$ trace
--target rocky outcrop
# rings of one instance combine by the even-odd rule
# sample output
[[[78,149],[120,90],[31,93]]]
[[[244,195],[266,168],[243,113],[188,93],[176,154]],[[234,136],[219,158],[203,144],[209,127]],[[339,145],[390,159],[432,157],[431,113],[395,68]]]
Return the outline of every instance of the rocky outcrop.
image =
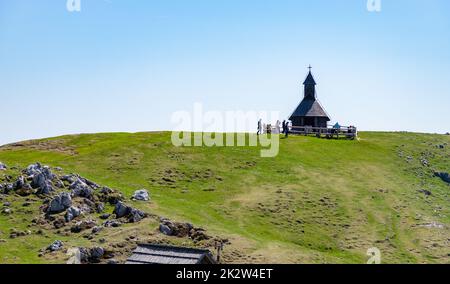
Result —
[[[24,171],[28,178],[28,179],[32,180],[31,185],[32,189],[37,189],[37,193],[47,195],[53,192],[53,187],[52,182],[55,177],[51,170],[48,166],[42,166],[39,162],[28,166]]]
[[[21,196],[28,196],[36,192],[32,187],[31,184],[28,183],[26,178],[23,176],[19,176],[13,184],[13,189],[15,192],[17,194]]]
[[[80,256],[80,261],[83,263],[98,263],[106,256],[106,252],[104,248],[100,247],[95,247],[91,248],[79,248]]]
[[[100,191],[98,195],[97,195],[100,201],[114,205],[118,203],[119,201],[123,201],[124,199],[123,195],[121,193],[114,190],[108,187],[103,187]]]
[[[122,202],[118,202],[115,206],[115,208],[113,212],[113,214],[115,214],[117,218],[126,218],[130,223],[134,223],[138,222],[147,217],[147,214],[144,212],[126,205]]]
[[[126,216],[128,215],[131,208],[127,206],[123,203],[122,202],[118,202],[115,206],[115,208],[113,212],[113,214],[115,214],[117,218],[121,218]]]
[[[64,192],[60,194],[50,201],[49,205],[46,212],[49,214],[57,214],[63,212],[70,207],[71,207],[72,203],[72,199],[69,193]]]
[[[13,185],[14,186],[14,190],[20,189],[21,188],[25,186],[26,182],[24,177],[23,176],[19,176],[16,180]]]
[[[160,224],[159,231],[160,229],[160,232],[168,236],[172,236],[173,235],[173,231],[172,230],[169,226],[164,224]]]
[[[89,185],[79,178],[77,178],[69,187],[72,191],[72,196],[77,197],[81,197],[89,199],[92,199],[93,197],[94,189],[89,186]]]
[[[12,176],[4,176],[0,185],[0,194],[12,192],[25,196],[33,194],[40,194],[36,197],[27,197],[23,206],[17,209],[32,214],[35,202],[42,202],[40,209],[29,225],[30,228],[35,227],[34,233],[46,236],[45,230],[51,230],[51,235],[59,235],[63,237],[81,237],[94,242],[94,238],[98,236],[97,244],[104,244],[108,236],[114,235],[114,229],[128,223],[134,223],[139,222],[150,215],[129,204],[141,205],[136,202],[125,203],[123,196],[119,191],[106,187],[101,186],[76,174],[61,175],[61,171],[36,163],[21,171],[17,178]],[[206,240],[210,238],[203,229],[195,227],[188,223],[178,223],[162,218],[159,230],[167,236],[181,237],[188,237],[195,241]],[[100,247],[81,249],[80,253],[84,263],[92,263],[105,262],[114,256]],[[61,254],[65,245],[60,241],[56,241],[47,247],[43,247],[40,251],[42,258],[46,253],[57,252]],[[147,190],[143,189],[134,192],[132,199],[136,201],[150,201],[150,195]],[[104,214],[105,207],[107,203],[115,206],[112,214]],[[11,233],[11,238],[25,236],[30,233],[15,231]],[[14,214],[13,210],[8,206],[4,206],[0,214]],[[127,240],[127,242],[135,243],[135,237]],[[121,245],[114,249],[114,253],[119,249],[125,247]],[[49,196],[41,196],[45,194]]]
[[[174,222],[164,218],[162,218],[159,228],[160,232],[168,236],[173,236],[182,238],[184,237],[188,237],[195,241],[199,241],[206,240],[210,239],[211,237],[207,235],[204,229],[195,227],[189,223],[184,223]]]
[[[12,190],[13,192],[14,187],[12,183],[1,183],[0,186],[0,194],[9,194]]]
[[[79,233],[85,230],[90,229],[91,229],[97,226],[97,224],[95,221],[91,220],[85,220],[78,222],[73,226],[71,228],[71,232],[74,233]]]
[[[63,243],[61,241],[57,240],[56,241],[51,244],[51,245],[47,247],[47,250],[52,252],[61,250],[63,247]]]
[[[61,181],[66,182],[69,184],[71,184],[75,182],[78,178],[78,176],[73,174],[68,174],[70,175],[65,175],[61,176]]]
[[[81,215],[81,210],[76,207],[73,207],[73,206],[66,210],[65,218],[66,222],[70,222],[74,219]]]

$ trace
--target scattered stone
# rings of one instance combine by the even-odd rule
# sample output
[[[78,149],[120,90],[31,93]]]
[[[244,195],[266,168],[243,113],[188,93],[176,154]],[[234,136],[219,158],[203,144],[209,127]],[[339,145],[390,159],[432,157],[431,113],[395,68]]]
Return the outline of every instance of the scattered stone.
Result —
[[[419,192],[425,194],[427,196],[431,196],[432,194],[432,192],[428,190],[422,189],[420,190],[419,191]]]
[[[3,178],[5,180],[3,181],[11,182],[13,178],[12,176],[8,175]]]
[[[195,241],[207,240],[211,237],[207,235],[204,229],[200,228],[196,228],[191,224],[187,223],[183,223],[173,222],[167,219],[162,218],[161,223],[159,228],[160,232],[168,236],[174,236],[182,238],[184,237],[188,237]]]
[[[86,248],[79,248],[80,257],[80,261],[83,263],[88,263],[90,258],[90,250]]]
[[[13,210],[9,208],[6,208],[2,209],[1,213],[4,215],[11,215],[13,212]]]
[[[13,228],[12,230],[11,228],[10,234],[10,238],[13,239],[19,237],[21,237],[26,236],[31,234],[31,231],[27,230],[29,231],[18,231],[17,229]]]
[[[78,178],[90,187],[94,189],[97,189],[101,187],[98,184],[87,179],[82,177],[80,177]]]
[[[85,230],[94,228],[97,225],[95,221],[91,220],[85,220],[78,222],[73,226],[72,225],[71,232],[74,233],[79,233]]]
[[[115,214],[117,218],[121,218],[124,217],[130,213],[131,208],[127,206],[123,203],[122,202],[118,202],[115,206],[115,208],[113,212],[113,214]]]
[[[23,176],[19,176],[14,183],[14,190],[17,190],[23,188],[25,185],[25,178]]]
[[[429,164],[428,160],[423,158],[422,160],[421,158],[421,162],[423,166],[428,167],[429,165]]]
[[[135,192],[132,198],[133,200],[142,201],[148,201],[150,200],[149,195],[147,190],[143,189],[135,191]]]
[[[62,212],[69,208],[72,204],[72,200],[70,194],[65,192],[57,196],[52,200],[51,200],[47,210],[48,215],[49,214],[57,214]]]
[[[7,167],[4,163],[0,162],[0,171],[8,170],[7,169]]]
[[[63,243],[61,241],[57,240],[53,243],[48,247],[47,246],[47,250],[52,252],[61,250],[63,247]]]
[[[196,242],[197,242],[210,239],[210,236],[207,235],[204,229],[199,228],[195,228],[190,231],[190,238]]]
[[[9,193],[7,192],[6,191],[6,184],[4,183],[0,183],[0,195],[7,194]]]
[[[144,212],[126,205],[122,202],[118,202],[115,206],[115,208],[113,214],[115,214],[117,218],[121,218],[126,217],[130,223],[135,223],[140,221],[148,215]]]
[[[108,204],[114,205],[123,200],[124,200],[124,198],[122,194],[112,189],[107,187],[103,187],[100,191],[99,195],[98,196],[100,201],[110,203]]]
[[[103,257],[105,252],[103,248],[101,247],[95,247],[91,249],[90,252],[91,259],[95,260],[99,260]]]
[[[36,175],[37,175],[42,172],[42,165],[39,163],[34,163],[36,164],[32,164],[27,167],[24,172],[28,175],[26,176],[32,177]]]
[[[21,187],[22,188],[16,189],[15,193],[23,197],[25,197],[35,193],[35,192],[31,185],[29,184],[25,184]]]
[[[97,211],[96,207],[97,209],[96,203],[86,198],[83,198],[83,204],[80,205],[80,209],[83,213],[88,214],[90,214],[95,212]]]
[[[111,214],[102,214],[100,217],[100,219],[105,220],[110,218]]]
[[[11,203],[10,202],[7,202],[3,203],[3,206],[6,207],[10,207],[11,205]]]
[[[53,225],[55,229],[59,229],[65,226],[66,222],[65,224],[65,219],[61,217],[59,218],[58,218],[53,221]]]
[[[70,184],[74,183],[78,178],[76,175],[65,175],[61,177],[61,181],[66,182],[68,182]]]
[[[55,183],[55,186],[60,189],[63,189],[65,186],[63,181],[59,180],[58,179]]]
[[[105,250],[101,247],[95,247],[90,249],[86,248],[79,248],[80,256],[80,261],[83,263],[98,263],[102,260],[101,259],[105,257]]]
[[[160,232],[168,236],[172,236],[173,235],[173,231],[171,230],[169,226],[162,224],[161,223],[159,228]]]
[[[147,214],[144,212],[137,209],[134,209],[132,208],[130,213],[128,217],[128,221],[131,223],[135,223],[139,222],[146,217],[147,217]]]
[[[71,184],[69,188],[72,190],[72,195],[75,197],[81,197],[91,199],[93,195],[93,189],[90,187],[83,181],[79,178],[76,181]]]
[[[31,165],[24,171],[32,181],[31,185],[33,189],[38,189],[37,193],[45,195],[50,194],[53,190],[52,184],[51,182],[55,177],[48,166],[43,166],[38,163]]]
[[[96,204],[96,211],[97,213],[101,213],[105,210],[105,206],[104,203],[100,202]]]
[[[32,179],[31,185],[33,189],[38,189],[38,191],[42,194],[48,194],[53,191],[51,180],[47,178],[47,177],[44,173],[40,172],[39,172],[34,175],[30,176]]]
[[[104,228],[105,227],[111,227],[116,228],[121,226],[123,224],[119,221],[115,220],[108,220],[103,223]]]
[[[5,193],[7,194],[15,189],[14,188],[14,187],[12,183],[8,183],[10,184],[6,184],[5,189]]]
[[[112,265],[116,265],[120,263],[118,261],[114,259],[109,259],[111,260],[108,260],[107,264]]]
[[[100,232],[103,228],[104,227],[96,226],[92,229],[91,233],[94,234],[96,234]]]
[[[76,207],[73,207],[73,206],[66,210],[65,218],[66,222],[70,222],[77,217],[81,215],[81,210]]]

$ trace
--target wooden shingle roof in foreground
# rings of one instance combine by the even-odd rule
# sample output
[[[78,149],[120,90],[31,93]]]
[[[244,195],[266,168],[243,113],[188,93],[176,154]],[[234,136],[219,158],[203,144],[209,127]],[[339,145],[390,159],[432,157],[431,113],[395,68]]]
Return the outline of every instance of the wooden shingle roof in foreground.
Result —
[[[209,250],[195,249],[162,245],[140,244],[133,253],[133,255],[127,260],[126,264],[217,264]]]

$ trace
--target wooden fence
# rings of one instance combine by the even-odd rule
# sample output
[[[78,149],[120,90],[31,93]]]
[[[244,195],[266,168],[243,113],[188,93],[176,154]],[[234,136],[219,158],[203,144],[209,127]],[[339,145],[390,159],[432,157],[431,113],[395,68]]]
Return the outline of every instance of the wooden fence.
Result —
[[[294,126],[290,131],[290,134],[299,135],[303,135],[307,136],[310,135],[314,135],[319,138],[323,137],[329,139],[333,138],[340,139],[338,138],[355,139],[357,136],[357,128],[352,126],[342,126],[339,128],[335,128],[329,127],[325,128],[317,127],[311,127],[307,126],[303,127]]]

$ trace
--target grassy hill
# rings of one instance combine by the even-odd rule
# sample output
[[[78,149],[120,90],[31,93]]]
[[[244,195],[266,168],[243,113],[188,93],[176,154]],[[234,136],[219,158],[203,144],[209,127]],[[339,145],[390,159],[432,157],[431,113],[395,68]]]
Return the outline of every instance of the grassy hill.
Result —
[[[205,147],[177,148],[172,146],[169,133],[123,133],[67,136],[15,144],[0,148],[0,161],[8,165],[8,170],[0,173],[0,180],[7,175],[16,176],[19,171],[35,161],[53,167],[61,167],[65,173],[77,173],[98,183],[121,191],[129,199],[136,189],[147,188],[152,197],[149,203],[126,201],[147,212],[179,221],[190,222],[207,230],[209,234],[229,239],[230,243],[224,247],[225,262],[276,263],[366,263],[366,250],[374,246],[380,249],[384,263],[450,263],[450,185],[434,175],[434,170],[450,172],[450,136],[404,133],[361,133],[359,141],[317,139],[312,137],[292,137],[280,140],[280,154],[275,158],[260,158],[260,148],[238,147],[211,148]],[[22,207],[25,198],[14,195],[5,195],[0,202],[10,202],[15,213],[11,215],[0,215],[0,263],[47,263],[62,262],[68,257],[62,252],[38,256],[40,250],[55,240],[62,240],[67,246],[95,246],[101,242],[118,246],[134,234],[141,241],[154,241],[197,246],[212,246],[208,243],[193,244],[190,240],[164,236],[158,232],[158,219],[149,218],[139,223],[102,231],[98,236],[90,240],[76,234],[62,234],[56,230],[35,233],[29,225],[39,210],[40,202],[34,197],[28,198],[31,205]],[[12,227],[22,231],[31,228],[32,234],[14,239],[7,237]]]

